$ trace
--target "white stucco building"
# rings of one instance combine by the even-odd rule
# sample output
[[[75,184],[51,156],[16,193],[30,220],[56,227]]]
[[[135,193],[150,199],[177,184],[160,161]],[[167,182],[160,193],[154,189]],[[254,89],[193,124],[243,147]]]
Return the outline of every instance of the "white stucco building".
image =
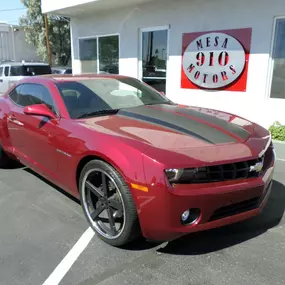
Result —
[[[268,127],[276,120],[285,124],[285,9],[284,0],[140,0],[42,0],[42,12],[69,16],[71,20],[72,54],[72,65],[74,73],[89,72],[109,72],[132,76],[143,80],[164,92],[174,102],[223,110],[243,116]]]
[[[0,61],[23,61],[21,60],[30,61],[37,61],[41,58],[37,55],[35,47],[31,45],[26,42],[26,36],[25,32],[23,28],[17,25],[10,25],[4,22],[0,23]]]

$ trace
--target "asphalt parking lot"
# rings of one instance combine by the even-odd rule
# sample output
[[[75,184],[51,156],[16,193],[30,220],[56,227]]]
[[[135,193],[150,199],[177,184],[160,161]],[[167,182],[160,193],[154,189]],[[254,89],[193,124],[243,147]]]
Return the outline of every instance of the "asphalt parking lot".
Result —
[[[274,184],[269,202],[262,215],[248,221],[214,230],[190,235],[176,241],[154,246],[140,240],[125,249],[113,248],[100,241],[94,235],[88,245],[80,250],[79,258],[73,264],[67,265],[63,261],[67,255],[88,228],[79,204],[27,169],[21,168],[0,171],[0,284],[17,285],[24,285],[58,284],[57,280],[61,280],[60,284],[100,285],[115,284],[148,284],[235,285],[245,284],[272,285],[285,284],[285,221],[284,217],[285,201],[285,161],[277,161]],[[76,257],[68,255],[69,261]]]

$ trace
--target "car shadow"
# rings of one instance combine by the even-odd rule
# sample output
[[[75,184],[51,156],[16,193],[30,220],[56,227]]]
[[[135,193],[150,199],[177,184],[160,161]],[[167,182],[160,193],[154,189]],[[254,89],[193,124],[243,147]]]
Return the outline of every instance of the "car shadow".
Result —
[[[23,165],[17,160],[13,160],[8,166],[2,167],[0,168],[3,170],[7,170],[20,169],[22,168],[23,169],[27,167]]]
[[[26,166],[23,170],[37,177],[37,178],[41,180],[45,183],[52,187],[59,192],[64,195],[78,204],[80,204],[80,201],[76,198],[61,188],[51,182],[39,174],[35,172],[31,169],[27,167]]]
[[[285,208],[285,186],[278,181],[274,180],[271,193],[267,204],[262,213],[258,216],[248,220],[230,225],[211,230],[191,234],[168,243],[165,247],[158,249],[158,252],[166,254],[179,255],[199,255],[206,254],[224,249],[239,244],[263,234],[270,229],[278,225],[283,217]]]

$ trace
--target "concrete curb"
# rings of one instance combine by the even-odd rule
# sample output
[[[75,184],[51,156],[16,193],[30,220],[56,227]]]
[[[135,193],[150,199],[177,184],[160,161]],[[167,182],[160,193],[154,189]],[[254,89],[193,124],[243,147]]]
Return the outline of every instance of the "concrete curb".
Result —
[[[273,140],[274,147],[276,152],[277,158],[280,159],[285,160],[285,142],[281,141]]]

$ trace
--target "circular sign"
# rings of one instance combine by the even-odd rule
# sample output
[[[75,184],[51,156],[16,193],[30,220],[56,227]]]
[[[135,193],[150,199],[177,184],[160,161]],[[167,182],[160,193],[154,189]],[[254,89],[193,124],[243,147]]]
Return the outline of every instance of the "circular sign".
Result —
[[[203,88],[214,89],[226,86],[233,82],[242,74],[246,61],[244,48],[234,37],[221,33],[207,33],[197,38],[190,43],[186,49],[183,56],[183,68],[186,75],[192,83]]]

